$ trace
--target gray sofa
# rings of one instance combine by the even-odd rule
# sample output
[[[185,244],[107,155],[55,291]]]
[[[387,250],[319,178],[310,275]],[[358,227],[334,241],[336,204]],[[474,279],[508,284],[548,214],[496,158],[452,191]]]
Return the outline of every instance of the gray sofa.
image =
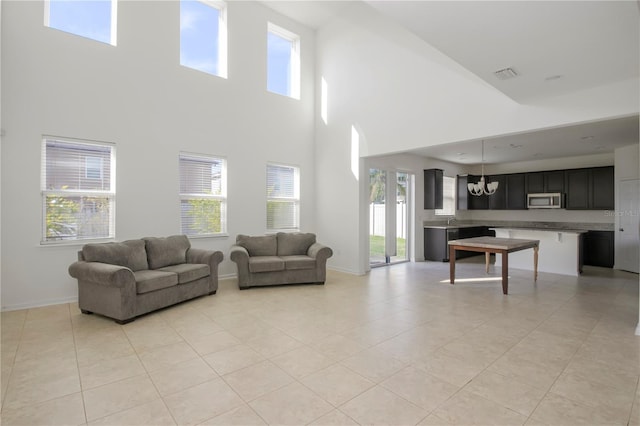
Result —
[[[78,300],[81,311],[86,314],[97,313],[114,319],[121,324],[133,321],[136,317],[158,309],[200,296],[215,294],[218,287],[218,266],[223,258],[222,252],[191,248],[189,239],[184,235],[176,235],[164,238],[146,238],[121,242],[86,244],[78,254],[78,261],[69,266],[69,274],[78,280]]]
[[[249,287],[301,283],[311,283],[324,284],[326,277],[326,261],[333,254],[330,248],[316,242],[316,236],[312,233],[281,233],[273,235],[257,236],[237,235],[236,244],[231,247],[230,259],[237,264],[239,289],[245,289]]]

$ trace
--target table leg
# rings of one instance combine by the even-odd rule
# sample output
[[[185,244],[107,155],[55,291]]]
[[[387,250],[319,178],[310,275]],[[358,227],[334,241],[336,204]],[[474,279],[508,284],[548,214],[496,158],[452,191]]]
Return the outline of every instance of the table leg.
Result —
[[[503,294],[506,295],[508,294],[508,252],[504,251],[502,253],[502,280]]]
[[[534,281],[537,281],[538,271],[538,254],[539,248],[540,247],[536,246],[533,248],[534,252]]]
[[[456,255],[454,246],[450,246],[449,249],[449,253],[450,273],[450,283],[454,285],[455,277],[455,261]]]
[[[487,275],[489,272],[490,254],[489,252],[485,252],[485,271]]]

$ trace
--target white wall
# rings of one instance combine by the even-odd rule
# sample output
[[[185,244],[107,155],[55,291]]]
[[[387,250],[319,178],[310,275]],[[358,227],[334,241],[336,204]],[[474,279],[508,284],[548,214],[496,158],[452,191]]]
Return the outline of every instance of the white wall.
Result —
[[[2,126],[6,132],[2,140],[2,308],[9,309],[74,300],[77,296],[76,282],[68,276],[67,268],[75,259],[79,246],[41,246],[40,150],[42,134],[114,142],[117,150],[117,193],[116,240],[179,234],[178,155],[180,151],[220,155],[228,159],[228,237],[193,240],[193,246],[221,250],[226,258],[221,266],[221,276],[235,274],[235,265],[228,260],[228,250],[238,233],[264,234],[266,218],[265,163],[271,161],[301,166],[301,230],[315,232],[314,87],[315,33],[255,2],[228,2],[229,79],[223,79],[179,66],[179,1],[127,1],[118,3],[118,39],[115,47],[44,27],[43,1],[2,1]],[[302,69],[301,101],[266,92],[266,36],[268,20],[301,35]]]

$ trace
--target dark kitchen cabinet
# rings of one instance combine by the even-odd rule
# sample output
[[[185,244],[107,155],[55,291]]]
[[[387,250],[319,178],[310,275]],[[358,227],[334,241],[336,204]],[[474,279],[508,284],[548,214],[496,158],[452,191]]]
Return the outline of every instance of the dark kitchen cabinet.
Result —
[[[566,209],[585,210],[589,209],[596,210],[614,210],[614,166],[566,170]]]
[[[551,193],[564,192],[565,180],[565,170],[558,170],[556,171],[532,172],[526,174],[526,193]]]
[[[583,252],[584,265],[598,266],[603,267],[612,268],[614,263],[614,231],[588,231],[584,237]]]
[[[513,174],[506,175],[506,209],[511,210],[522,210],[527,208],[526,201],[526,189],[525,185],[526,181],[524,173],[519,173]]]
[[[614,167],[600,167],[591,169],[591,204],[590,208],[598,210],[612,210],[615,208],[614,193]]]
[[[424,171],[424,209],[443,209],[443,170],[439,169],[428,169]]]
[[[464,175],[457,175],[456,210],[469,210],[468,202],[468,198],[470,195],[468,191],[468,176]]]
[[[552,193],[563,193],[565,189],[564,187],[565,177],[565,170],[559,170],[557,171],[551,171],[543,172],[544,178],[545,192]]]
[[[490,230],[485,226],[469,226],[465,227],[451,227],[447,228],[441,227],[424,227],[424,254],[425,260],[449,262],[449,250],[448,241],[459,239],[470,238],[480,236],[495,236],[495,232]],[[479,255],[483,253],[464,251],[457,250],[456,255],[456,259]]]
[[[589,169],[576,169],[574,170],[567,170],[566,175],[566,184],[567,188],[566,197],[566,209],[589,209]]]
[[[498,181],[498,188],[495,193],[487,197],[488,199],[488,205],[489,209],[502,210],[507,209],[507,194],[506,175],[496,175],[492,176],[487,176],[486,179],[487,183]]]

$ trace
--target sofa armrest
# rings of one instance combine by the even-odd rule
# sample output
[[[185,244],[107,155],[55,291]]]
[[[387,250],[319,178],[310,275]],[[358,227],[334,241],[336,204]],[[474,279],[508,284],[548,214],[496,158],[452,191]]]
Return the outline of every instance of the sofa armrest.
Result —
[[[208,292],[210,295],[216,293],[218,288],[218,268],[223,259],[223,253],[220,251],[207,250],[203,249],[189,248],[186,255],[187,263],[196,264],[204,264],[208,265],[210,270],[209,281],[209,287]]]
[[[239,264],[242,262],[244,262],[248,263],[249,255],[248,251],[243,247],[238,245],[234,245],[231,247],[230,254],[230,259],[235,262]]]
[[[244,247],[237,245],[232,245],[230,252],[230,259],[237,264],[237,275],[239,287],[241,289],[246,288],[250,286],[249,258],[250,257],[248,251]]]
[[[122,288],[128,285],[135,286],[135,278],[131,269],[125,267],[98,262],[77,261],[70,265],[68,269],[70,275],[74,278],[78,279],[79,282],[86,281],[102,285]]]
[[[222,262],[223,258],[223,253],[220,251],[207,250],[203,249],[190,248],[187,252],[187,263],[196,264],[201,264],[216,265]]]
[[[316,259],[323,259],[325,260],[332,256],[333,252],[328,246],[323,245],[319,243],[314,243],[308,248],[307,255]]]

